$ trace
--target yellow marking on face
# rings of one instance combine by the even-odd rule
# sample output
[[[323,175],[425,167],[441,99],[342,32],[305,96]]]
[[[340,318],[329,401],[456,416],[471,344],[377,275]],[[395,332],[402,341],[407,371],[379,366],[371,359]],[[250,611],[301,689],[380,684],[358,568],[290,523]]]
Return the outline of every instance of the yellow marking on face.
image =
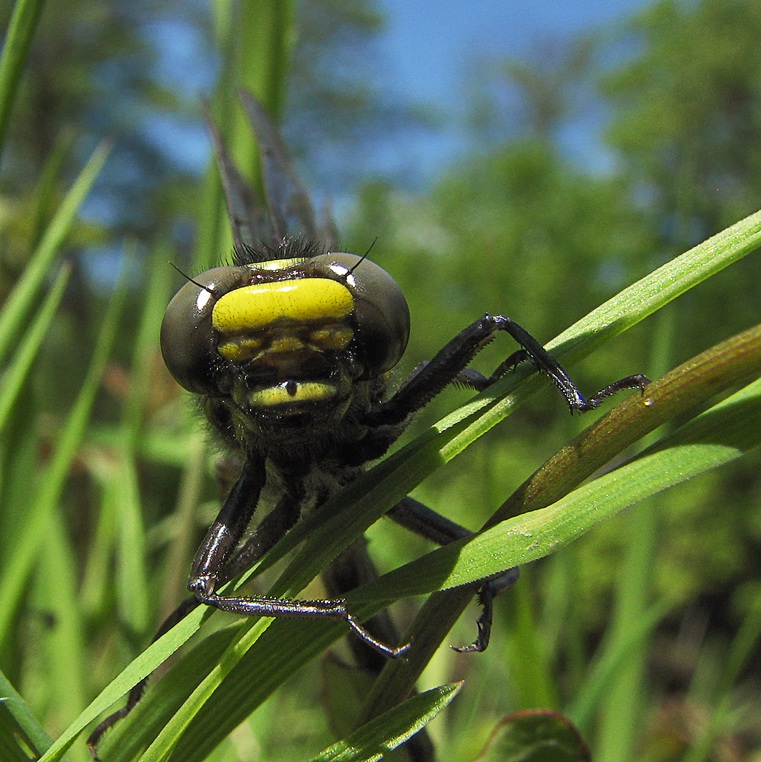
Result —
[[[354,332],[349,326],[331,326],[310,331],[308,340],[310,344],[322,350],[340,350],[346,348],[354,336]]]
[[[252,392],[249,397],[249,403],[252,407],[269,408],[285,404],[292,404],[300,402],[317,402],[333,398],[336,393],[336,387],[330,384],[309,381],[297,384],[291,391],[283,384]]]
[[[217,349],[218,353],[227,360],[234,362],[241,362],[250,360],[259,355],[263,347],[263,343],[261,339],[252,337],[239,337],[235,340],[226,342],[219,345]]]
[[[339,282],[321,278],[304,278],[249,285],[234,290],[221,297],[214,307],[212,313],[212,325],[225,336],[243,332],[259,330],[278,322],[288,322],[299,324],[325,320],[336,320],[346,318],[354,308],[353,298],[349,290]]]

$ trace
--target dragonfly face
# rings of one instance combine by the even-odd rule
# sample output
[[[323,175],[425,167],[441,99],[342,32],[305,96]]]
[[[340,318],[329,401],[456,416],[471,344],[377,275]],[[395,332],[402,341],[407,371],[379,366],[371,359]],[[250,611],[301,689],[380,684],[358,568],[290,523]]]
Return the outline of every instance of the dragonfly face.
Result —
[[[168,369],[184,388],[207,397],[207,415],[225,437],[232,429],[243,448],[267,447],[267,443],[248,442],[258,436],[292,440],[294,444],[323,439],[348,417],[356,422],[359,413],[376,404],[385,387],[384,374],[398,362],[406,347],[409,334],[409,309],[401,289],[387,272],[369,260],[351,254],[325,252],[296,238],[280,248],[282,258],[255,262],[260,253],[248,247],[237,250],[234,266],[213,268],[186,283],[170,303],[162,325],[161,346]]]

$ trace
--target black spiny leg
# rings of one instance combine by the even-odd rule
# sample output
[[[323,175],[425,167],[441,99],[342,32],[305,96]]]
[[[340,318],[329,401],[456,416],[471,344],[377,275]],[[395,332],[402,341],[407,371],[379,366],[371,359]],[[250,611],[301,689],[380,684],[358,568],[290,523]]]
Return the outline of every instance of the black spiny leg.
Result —
[[[472,532],[439,514],[410,496],[404,498],[388,512],[387,516],[400,525],[413,532],[440,545],[445,545],[453,541],[472,536]],[[471,645],[451,648],[461,653],[482,652],[488,647],[493,619],[493,601],[497,595],[513,587],[520,577],[519,567],[513,567],[489,579],[480,581],[477,595],[481,613],[477,621],[477,637]]]
[[[235,552],[249,522],[264,483],[264,465],[249,460],[198,551],[192,567],[188,588],[200,602],[226,612],[249,616],[313,617],[343,620],[362,641],[386,656],[395,657],[405,652],[410,645],[391,646],[376,638],[357,621],[356,617],[347,611],[345,599],[306,600],[279,599],[266,596],[222,596],[216,591],[228,577],[228,566],[235,568],[249,559],[246,543],[236,556]],[[291,499],[293,512],[297,510],[298,498],[286,495],[279,501],[282,510],[284,501]]]
[[[366,648],[388,657],[402,655],[410,644],[394,647],[370,634],[347,610],[343,599],[310,601],[273,599],[265,596],[229,597],[217,594],[216,590],[247,569],[272,548],[299,519],[300,509],[297,500],[291,495],[284,495],[273,510],[265,516],[253,534],[241,544],[241,540],[257,506],[265,478],[264,465],[252,460],[243,467],[241,475],[230,491],[216,520],[208,532],[195,557],[188,586],[195,596],[182,602],[161,625],[151,642],[155,642],[201,603],[223,610],[245,615],[310,617],[314,616],[345,620]],[[97,746],[105,732],[131,712],[141,699],[150,675],[132,688],[125,706],[104,719],[88,737],[87,744],[94,759],[98,761]]]
[[[588,398],[584,396],[565,370],[544,348],[541,344],[519,325],[507,316],[486,314],[463,330],[438,352],[434,358],[417,369],[392,398],[369,414],[366,419],[369,425],[390,425],[403,421],[410,415],[423,407],[450,383],[459,381],[480,391],[488,387],[521,362],[530,361],[558,387],[572,412],[585,412],[596,408],[605,399],[624,389],[644,388],[650,381],[641,374],[629,376],[615,381]],[[507,332],[522,348],[508,357],[488,378],[466,367],[475,356],[498,332]]]

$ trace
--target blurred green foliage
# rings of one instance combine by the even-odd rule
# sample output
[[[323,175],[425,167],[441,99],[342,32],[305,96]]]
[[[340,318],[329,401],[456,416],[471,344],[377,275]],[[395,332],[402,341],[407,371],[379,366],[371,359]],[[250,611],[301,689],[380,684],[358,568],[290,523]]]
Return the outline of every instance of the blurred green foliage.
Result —
[[[203,261],[203,241],[225,259],[224,232],[205,228],[214,182],[176,146],[196,146],[203,129],[197,96],[219,79],[238,84],[257,72],[228,70],[224,40],[243,45],[265,31],[239,21],[235,4],[216,3],[213,21],[203,3],[69,1],[45,4],[15,101],[0,172],[0,293],[5,297],[28,267],[97,141],[111,137],[115,150],[59,249],[72,266],[71,279],[39,357],[13,408],[0,449],[0,566],[14,555],[36,512],[29,508],[75,420],[70,414],[91,393],[92,415],[63,465],[61,488],[42,517],[36,561],[20,581],[20,597],[6,604],[7,629],[0,631],[0,668],[51,737],[56,737],[146,643],[153,627],[180,599],[193,550],[216,509],[211,456],[198,421],[162,366],[155,332],[175,277],[163,263]],[[507,313],[545,341],[627,284],[760,206],[761,13],[757,4],[741,0],[659,1],[625,23],[593,38],[569,40],[560,54],[533,61],[490,62],[472,116],[477,145],[425,192],[411,193],[386,180],[364,180],[342,225],[347,250],[362,251],[378,236],[372,256],[398,279],[410,301],[414,328],[400,378],[484,311]],[[468,676],[468,686],[430,731],[445,759],[472,760],[501,716],[542,699],[562,710],[575,706],[611,640],[651,614],[654,622],[608,678],[595,718],[584,730],[598,760],[652,762],[757,760],[761,743],[761,676],[758,641],[761,522],[761,474],[757,455],[690,483],[600,527],[568,549],[529,568],[520,585],[499,606],[493,644],[487,655],[465,659],[440,648],[423,680],[424,687]],[[289,71],[277,70],[281,86],[289,74],[286,127],[308,176],[356,182],[363,153],[382,135],[433,124],[414,104],[392,103],[370,75],[383,16],[372,4],[322,1],[298,5],[297,23],[279,42],[294,55]],[[732,266],[571,370],[586,391],[635,371],[656,375],[758,321],[761,298],[761,262],[756,254]],[[570,419],[552,388],[504,425],[495,429],[420,487],[415,495],[453,519],[475,529],[538,466],[587,422]],[[303,759],[333,740],[319,709],[322,671],[314,664],[301,670],[210,759]],[[575,118],[580,91],[604,112],[609,167],[583,167],[564,148],[563,133]],[[385,525],[372,528],[371,549],[384,571],[422,552],[425,544]],[[108,301],[120,260],[131,260],[121,279],[125,306],[102,374],[90,362],[96,345],[108,349]],[[194,50],[180,75],[163,67],[172,34]],[[422,416],[417,432],[469,396],[451,389]],[[477,364],[489,369],[513,349],[495,341]],[[456,627],[450,642],[470,642],[473,624],[470,613]],[[499,111],[503,93],[511,93],[509,117]],[[80,741],[68,758],[89,759]],[[724,686],[730,656],[740,665]],[[413,608],[401,604],[399,618],[409,622]],[[0,24],[6,30],[12,8],[3,7]]]

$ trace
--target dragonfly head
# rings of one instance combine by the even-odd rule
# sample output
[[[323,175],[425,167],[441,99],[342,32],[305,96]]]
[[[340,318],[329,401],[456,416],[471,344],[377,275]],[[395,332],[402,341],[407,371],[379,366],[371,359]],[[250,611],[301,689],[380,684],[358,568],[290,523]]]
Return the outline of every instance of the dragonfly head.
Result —
[[[193,393],[227,400],[246,416],[281,420],[307,413],[339,419],[351,404],[355,383],[376,378],[395,366],[406,349],[409,332],[409,308],[400,288],[387,272],[369,260],[348,253],[325,253],[305,258],[293,257],[211,269],[187,282],[168,305],[162,325],[161,346],[166,365],[179,384]]]

